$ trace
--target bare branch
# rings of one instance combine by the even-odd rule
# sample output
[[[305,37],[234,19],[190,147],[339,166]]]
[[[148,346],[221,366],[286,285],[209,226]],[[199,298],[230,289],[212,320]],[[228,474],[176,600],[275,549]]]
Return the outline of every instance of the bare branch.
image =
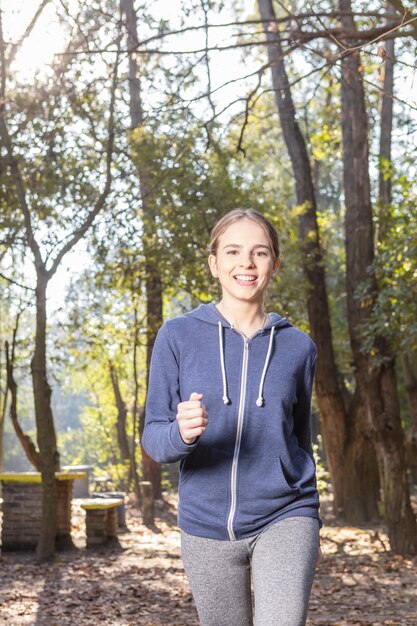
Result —
[[[246,152],[242,146],[244,134],[247,124],[248,124],[249,114],[251,111],[253,104],[251,106],[251,101],[253,100],[259,89],[261,85],[263,72],[261,70],[258,74],[258,80],[257,84],[253,90],[249,94],[246,99],[244,116],[244,120],[241,129],[237,147],[235,152],[241,152],[246,157]]]
[[[16,434],[23,448],[28,459],[33,465],[37,471],[40,471],[40,463],[39,452],[30,437],[23,432],[18,419],[17,404],[17,385],[14,378],[14,371],[15,353],[19,320],[23,311],[21,308],[16,317],[16,321],[13,333],[11,352],[8,341],[5,342],[6,365],[7,381],[7,386],[11,394],[10,415]]]
[[[1,272],[0,273],[0,277],[2,278],[11,284],[13,284],[23,289],[32,291],[36,291],[34,288],[24,285],[6,276]]]
[[[0,137],[7,152],[7,159],[11,172],[14,183],[16,187],[19,204],[24,218],[27,242],[34,255],[36,264],[40,267],[43,265],[43,262],[39,246],[34,236],[30,211],[28,206],[23,182],[17,160],[14,156],[12,143],[4,117],[4,107],[0,105]],[[1,46],[1,37],[0,44]]]
[[[409,11],[400,0],[389,0],[389,4],[399,13],[402,15],[403,19],[405,19],[413,14]],[[413,27],[414,34],[412,34],[413,38],[417,40],[417,24],[414,24],[414,29]],[[387,19],[389,19],[392,17],[388,14]]]
[[[399,30],[405,26],[414,25],[417,21],[417,17],[412,17],[407,20],[405,18],[393,24],[384,25],[363,31],[356,31],[348,30],[342,27],[327,29],[320,31],[315,31],[307,32],[299,30],[291,32],[292,38],[300,43],[306,43],[315,39],[327,38],[332,40],[340,47],[346,47],[341,44],[341,40],[345,41],[350,40],[359,41],[363,41],[369,44],[379,40],[395,37],[411,36],[411,32],[403,32]],[[349,48],[350,51],[360,48],[362,44]]]
[[[110,192],[112,179],[112,174],[111,169],[113,158],[115,127],[115,109],[116,91],[118,76],[118,69],[120,61],[120,47],[121,35],[119,35],[118,50],[114,66],[112,80],[109,112],[108,135],[106,157],[106,178],[103,190],[99,196],[94,207],[87,216],[83,224],[75,231],[70,239],[60,250],[54,260],[51,267],[47,272],[48,281],[53,276],[63,258],[83,236],[91,226],[99,212],[101,211]]]
[[[415,111],[417,111],[417,106],[411,104],[411,103],[404,100],[393,94],[389,94],[390,96],[393,100],[398,102]],[[383,87],[382,87],[378,84],[376,84],[369,80],[364,77],[362,77],[363,82],[367,84],[375,89],[382,94],[385,94],[385,91]]]
[[[11,50],[9,56],[7,60],[8,65],[10,65],[14,59],[19,49],[23,44],[24,42],[29,36],[36,24],[45,7],[51,0],[43,0],[39,6],[36,12],[19,41],[12,45]]]
[[[200,0],[200,1],[204,15],[205,41],[205,49],[204,58],[206,67],[207,83],[207,93],[208,101],[212,111],[213,117],[217,116],[216,115],[216,110],[214,102],[212,98],[211,72],[210,68],[209,45],[209,38],[208,15],[208,9],[206,5],[205,0]],[[210,129],[208,124],[205,124],[204,127],[206,131],[207,137],[206,149],[208,149],[211,139],[211,134]]]
[[[395,101],[399,102],[405,106],[417,111],[417,106],[412,105],[411,103],[404,100],[392,93],[388,95]],[[385,93],[384,88],[377,84],[362,76],[362,81],[378,91],[383,95]],[[328,63],[329,59],[322,53],[319,50],[310,48],[310,52],[313,54],[325,60],[323,64],[319,69],[323,69]],[[362,51],[363,54],[370,56],[377,56],[374,54],[370,53],[366,51]],[[337,59],[335,57],[335,61],[340,59],[342,57],[338,56]],[[315,72],[313,71],[307,75],[302,77],[303,78]]]
[[[67,5],[64,1],[65,0],[59,0],[60,3],[65,13],[71,20],[75,25],[78,31],[79,35],[84,41],[87,47],[88,50],[89,48],[89,41],[87,35],[84,33],[82,28],[77,18],[73,17]]]
[[[290,32],[287,38],[282,37],[280,41],[282,43],[286,42],[290,44],[296,41],[298,45],[304,43],[317,39],[333,39],[340,46],[340,40],[348,41],[349,40],[356,41],[361,40],[367,43],[373,43],[376,41],[394,38],[413,36],[412,32],[399,30],[401,27],[412,25],[417,22],[417,17],[413,17],[406,21],[397,22],[396,27],[383,26],[374,28],[364,31],[354,31],[341,28],[328,29],[321,31],[314,31],[308,32],[299,30]],[[234,43],[228,45],[199,48],[191,50],[165,50],[158,48],[152,48],[142,49],[139,47],[120,51],[121,54],[130,54],[134,52],[139,55],[154,55],[167,56],[171,55],[184,56],[188,56],[194,54],[205,54],[208,52],[221,52],[239,48],[244,48],[262,46],[275,42],[272,40],[265,40]],[[72,50],[56,54],[58,56],[64,56],[70,54],[74,56],[88,54],[117,54],[118,50],[108,47],[104,49],[86,50]],[[350,49],[352,50],[360,48],[362,46],[355,46]],[[141,42],[138,46],[144,45]]]
[[[270,21],[277,24],[283,24],[292,21],[301,21],[307,19],[315,19],[319,17],[334,19],[341,17],[344,13],[339,11],[335,11],[331,13],[323,12],[313,12],[296,15],[289,15],[284,17],[276,18]],[[141,41],[140,46],[146,45],[154,41],[158,41],[170,36],[182,35],[194,31],[198,31],[206,28],[205,24],[201,25],[189,26],[185,28],[159,33]],[[249,25],[263,25],[265,20],[259,19],[251,19],[243,21],[233,21],[220,24],[207,24],[207,29],[212,29],[229,28],[235,26],[247,27]],[[353,16],[364,17],[385,18],[387,13],[359,12],[348,13]]]

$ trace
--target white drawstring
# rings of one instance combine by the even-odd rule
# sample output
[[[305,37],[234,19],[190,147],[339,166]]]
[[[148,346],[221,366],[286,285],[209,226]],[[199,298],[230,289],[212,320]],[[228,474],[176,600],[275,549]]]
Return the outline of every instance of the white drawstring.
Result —
[[[269,365],[270,357],[272,352],[273,338],[275,327],[276,326],[272,326],[270,334],[268,350],[261,378],[258,397],[255,404],[259,407],[262,407],[264,402],[263,395],[262,397],[264,383],[268,366]]]
[[[259,407],[262,407],[264,403],[263,392],[263,387],[272,352],[275,325],[271,327],[268,349],[260,382],[258,397],[255,404]],[[227,393],[227,382],[225,366],[225,361],[223,337],[223,327],[221,321],[218,321],[219,343],[221,367],[222,372],[223,390],[223,401],[225,405],[229,404],[230,400]]]
[[[223,401],[225,405],[230,403],[227,393],[227,383],[224,358],[223,334],[223,328],[220,320],[218,322],[219,340],[220,356],[222,373],[223,387]]]

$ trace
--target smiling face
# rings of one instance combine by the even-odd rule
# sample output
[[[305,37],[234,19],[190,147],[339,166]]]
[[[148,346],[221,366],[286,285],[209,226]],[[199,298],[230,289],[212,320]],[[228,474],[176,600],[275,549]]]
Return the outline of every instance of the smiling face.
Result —
[[[269,238],[264,228],[254,221],[244,218],[229,225],[219,238],[216,253],[210,255],[208,260],[212,274],[219,279],[222,289],[223,299],[261,303],[268,284],[279,265],[279,261],[275,260]]]

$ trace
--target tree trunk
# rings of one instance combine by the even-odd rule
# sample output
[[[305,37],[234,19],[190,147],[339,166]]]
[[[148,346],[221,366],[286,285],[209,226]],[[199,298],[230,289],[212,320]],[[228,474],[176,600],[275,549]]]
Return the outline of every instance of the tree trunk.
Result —
[[[5,343],[7,382],[8,388],[10,391],[11,398],[10,407],[10,417],[17,436],[22,446],[28,460],[32,464],[36,471],[40,471],[40,464],[39,453],[30,437],[23,432],[18,419],[17,410],[17,385],[14,378],[14,366],[15,338],[16,336],[14,332],[12,349],[10,354],[9,349],[9,345],[7,341]]]
[[[409,411],[409,425],[406,434],[406,454],[407,464],[410,471],[412,482],[417,483],[417,378],[412,361],[407,353],[403,352],[401,356],[405,382],[407,400]]]
[[[118,443],[121,457],[123,461],[128,461],[130,458],[130,453],[126,429],[127,417],[127,407],[122,397],[119,384],[118,376],[113,364],[110,360],[109,362],[109,371],[114,394],[117,411],[118,413],[116,426]]]
[[[3,371],[4,371],[2,359],[2,342],[3,344],[2,335],[2,313],[3,315],[1,304],[0,302],[0,472],[3,472],[4,468],[4,430],[5,420],[7,409],[8,390],[7,381],[7,372],[5,382],[3,385]],[[0,486],[0,495],[1,493],[1,484]]]
[[[381,110],[381,115],[380,154],[379,191],[379,197],[380,211],[383,212],[385,207],[390,204],[392,199],[391,188],[391,177],[387,170],[391,164],[391,153],[393,118],[393,97],[395,40],[393,39],[385,42],[385,49],[386,55],[384,63],[384,81]],[[383,234],[380,235],[379,240],[383,238]]]
[[[7,394],[8,390],[6,386],[4,393],[0,394],[0,412],[1,410],[0,417],[0,472],[4,472],[4,433],[5,417],[7,409]],[[1,486],[0,488],[0,494],[1,492]]]
[[[343,147],[344,185],[346,209],[345,215],[348,316],[350,338],[355,367],[356,384],[365,403],[367,415],[372,427],[377,456],[383,499],[385,518],[392,550],[399,554],[415,553],[417,549],[417,532],[416,521],[411,506],[405,468],[404,435],[401,424],[395,368],[395,361],[384,338],[380,336],[375,337],[373,348],[365,352],[362,345],[361,327],[365,327],[369,322],[378,292],[378,286],[372,267],[374,259],[374,239],[369,174],[368,139],[368,128],[359,52],[354,51],[342,57],[342,125]],[[344,28],[352,30],[355,26],[352,16],[345,15],[340,19]],[[340,0],[339,7],[344,14],[352,10],[350,0]],[[366,298],[357,298],[357,288],[367,284]],[[371,359],[374,352],[379,358],[378,365]]]
[[[137,356],[139,340],[139,324],[137,298],[133,298],[134,322],[133,355],[133,367],[134,389],[134,395],[132,412],[133,442],[131,450],[131,462],[133,470],[134,488],[137,506],[141,506],[141,501],[142,497],[140,487],[140,482],[137,470],[136,459],[137,440],[140,437],[139,428],[141,418],[140,414],[144,412],[143,409],[140,413],[138,405],[139,388],[138,367]]]
[[[128,491],[131,485],[134,481],[134,470],[132,466],[132,458],[127,433],[127,416],[128,412],[126,404],[122,396],[120,388],[118,376],[113,364],[109,359],[109,367],[110,377],[113,389],[117,411],[117,418],[116,427],[118,443],[121,458],[128,470],[126,481],[123,477],[123,486],[122,488]]]
[[[146,378],[148,387],[151,357],[156,335],[163,322],[162,284],[156,256],[156,250],[152,250],[150,244],[144,245],[146,260],[146,283],[147,305],[147,374]],[[142,447],[142,454],[143,480],[152,482],[154,498],[157,499],[162,497],[161,484],[162,473],[160,464],[153,461]],[[142,436],[145,420],[145,410],[140,414],[140,435]],[[146,240],[150,229],[147,228],[144,234]]]
[[[375,242],[375,250],[376,254],[378,250],[376,243],[379,241],[383,241],[388,227],[389,213],[388,208],[392,201],[391,184],[392,143],[393,113],[394,72],[395,56],[395,39],[385,41],[384,74],[384,79],[381,103],[380,137],[379,156],[378,206],[379,216]],[[395,10],[388,1],[386,7],[387,14],[395,17]]]
[[[380,161],[378,204],[379,213],[377,242],[383,241],[386,230],[389,226],[388,219],[390,213],[387,209],[392,202],[391,183],[392,145],[394,77],[395,53],[395,39],[385,41],[384,72],[384,79],[382,96],[381,100],[380,149],[379,155]],[[406,458],[412,481],[417,482],[417,378],[413,370],[411,359],[407,353],[403,352],[401,356],[405,382],[405,386],[410,418],[409,425],[406,435]],[[386,2],[386,13],[395,17],[396,13],[390,2]]]
[[[55,472],[59,470],[59,456],[51,406],[51,390],[47,378],[46,355],[46,290],[48,282],[44,267],[37,266],[36,305],[36,324],[35,349],[31,364],[37,432],[37,439],[40,456],[40,464],[43,490],[41,531],[36,553],[38,560],[47,560],[53,557],[55,549],[56,523],[56,504],[57,498]]]
[[[267,49],[281,126],[293,169],[297,202],[303,209],[299,219],[299,235],[302,243],[305,261],[303,269],[311,289],[307,299],[307,307],[312,337],[317,344],[319,353],[315,381],[317,399],[320,409],[324,441],[334,493],[334,512],[351,523],[363,522],[378,516],[377,505],[378,482],[376,464],[373,460],[373,452],[364,415],[359,403],[350,397],[339,374],[333,349],[332,333],[325,279],[324,266],[317,221],[316,200],[310,163],[304,138],[298,125],[283,56],[279,29],[274,21],[276,17],[271,0],[257,0],[268,43]]]
[[[138,167],[138,176],[143,214],[143,244],[146,276],[145,281],[147,304],[147,381],[149,376],[149,365],[156,334],[163,322],[162,306],[163,290],[159,267],[160,266],[156,244],[156,228],[154,211],[151,200],[151,186],[148,182],[148,175],[144,168]],[[129,84],[131,125],[132,129],[140,128],[143,124],[143,113],[141,95],[140,70],[137,56],[130,52],[129,57]],[[161,498],[161,467],[150,458],[142,446],[142,474],[143,480],[152,482],[155,498]],[[138,45],[137,24],[137,17],[132,0],[121,0],[121,8],[126,19],[128,50],[135,50]],[[142,434],[144,422],[144,417],[140,425],[140,434]]]

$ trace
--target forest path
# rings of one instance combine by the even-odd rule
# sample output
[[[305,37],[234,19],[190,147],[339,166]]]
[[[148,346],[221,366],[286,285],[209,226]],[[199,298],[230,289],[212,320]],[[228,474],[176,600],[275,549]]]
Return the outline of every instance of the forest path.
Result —
[[[118,626],[198,626],[198,620],[180,558],[180,537],[176,522],[176,500],[172,495],[167,502],[157,504],[156,528],[152,530],[142,525],[140,513],[129,507],[127,513],[128,532],[120,534],[120,545],[89,551],[84,550],[84,522],[81,511],[75,510],[74,533],[77,549],[59,552],[54,563],[37,565],[30,553],[3,553],[0,564],[0,624],[10,626],[88,626],[95,625]],[[308,626],[417,626],[417,559],[395,557],[387,551],[388,541],[381,529],[344,527],[334,525],[324,506],[325,525],[321,532],[324,557],[319,564],[311,599]]]

